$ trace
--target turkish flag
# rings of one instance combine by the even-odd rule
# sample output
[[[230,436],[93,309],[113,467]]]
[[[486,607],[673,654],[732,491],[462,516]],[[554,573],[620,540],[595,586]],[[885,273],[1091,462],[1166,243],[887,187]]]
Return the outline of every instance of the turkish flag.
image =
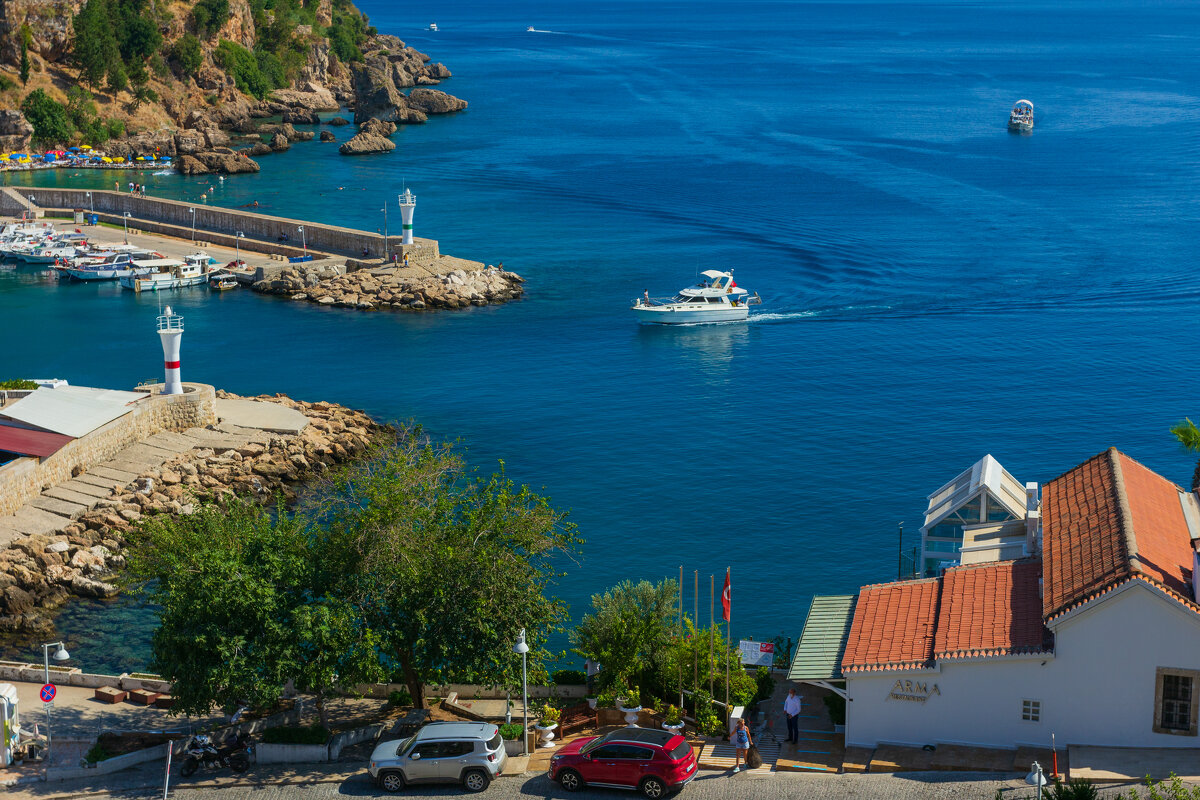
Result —
[[[728,569],[727,570],[722,596],[723,618],[727,623],[730,619],[731,609],[731,592],[730,573]]]

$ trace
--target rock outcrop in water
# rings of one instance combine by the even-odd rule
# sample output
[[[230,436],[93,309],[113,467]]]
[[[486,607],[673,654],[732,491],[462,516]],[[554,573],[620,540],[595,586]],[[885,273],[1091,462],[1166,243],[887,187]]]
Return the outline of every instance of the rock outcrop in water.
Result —
[[[457,309],[505,302],[519,298],[523,293],[523,280],[518,274],[495,268],[475,270],[455,269],[438,276],[417,268],[389,267],[376,270],[362,270],[344,275],[326,267],[297,265],[286,270],[277,279],[260,281],[252,286],[255,291],[286,296],[294,300],[362,310],[396,309],[416,311],[438,309]]]

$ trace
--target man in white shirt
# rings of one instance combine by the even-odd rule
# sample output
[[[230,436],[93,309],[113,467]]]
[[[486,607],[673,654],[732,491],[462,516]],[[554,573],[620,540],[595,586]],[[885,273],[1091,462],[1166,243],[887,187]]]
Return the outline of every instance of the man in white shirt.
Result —
[[[798,720],[801,708],[801,698],[796,694],[796,690],[792,688],[785,699],[783,704],[786,717],[788,734],[787,741],[793,744],[798,744],[799,739]]]

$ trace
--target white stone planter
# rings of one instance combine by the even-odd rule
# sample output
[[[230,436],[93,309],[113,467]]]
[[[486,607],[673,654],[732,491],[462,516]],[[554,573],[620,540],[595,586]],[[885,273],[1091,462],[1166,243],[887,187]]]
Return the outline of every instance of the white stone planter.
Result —
[[[637,727],[638,715],[643,708],[640,706],[629,708],[619,704],[619,710],[625,714],[625,719],[627,723],[627,727]]]
[[[663,729],[677,734],[682,732],[684,725],[682,722],[672,725],[665,722],[661,724]]]
[[[534,726],[538,732],[540,740],[537,746],[547,748],[556,746],[553,741],[555,737],[554,730],[558,727],[558,723],[551,723],[547,726],[537,725]]]
[[[519,740],[504,740],[504,744],[506,755],[511,756],[523,755],[523,743]]]
[[[595,710],[597,708],[597,704],[598,698],[596,697],[587,697],[586,699],[591,710]]]

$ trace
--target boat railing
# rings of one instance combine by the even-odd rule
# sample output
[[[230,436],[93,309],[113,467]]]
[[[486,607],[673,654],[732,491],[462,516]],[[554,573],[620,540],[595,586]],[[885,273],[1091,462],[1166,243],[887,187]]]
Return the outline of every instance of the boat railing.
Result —
[[[676,297],[658,297],[652,298],[644,295],[633,300],[633,306],[658,306],[665,305],[677,302]]]

